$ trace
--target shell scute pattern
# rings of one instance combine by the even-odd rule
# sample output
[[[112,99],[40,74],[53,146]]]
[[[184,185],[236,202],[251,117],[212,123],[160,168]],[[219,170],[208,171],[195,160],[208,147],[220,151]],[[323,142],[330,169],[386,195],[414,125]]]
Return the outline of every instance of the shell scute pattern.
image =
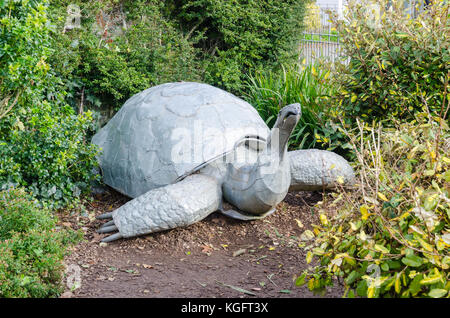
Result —
[[[152,189],[172,183],[179,177],[209,161],[233,149],[234,144],[242,137],[256,134],[265,139],[269,132],[268,127],[251,105],[229,93],[209,85],[198,83],[181,82],[165,84],[153,87],[131,97],[118,112],[94,137],[92,141],[103,149],[103,153],[98,157],[104,177],[104,182],[124,194],[134,198]],[[173,160],[176,154],[187,160]]]

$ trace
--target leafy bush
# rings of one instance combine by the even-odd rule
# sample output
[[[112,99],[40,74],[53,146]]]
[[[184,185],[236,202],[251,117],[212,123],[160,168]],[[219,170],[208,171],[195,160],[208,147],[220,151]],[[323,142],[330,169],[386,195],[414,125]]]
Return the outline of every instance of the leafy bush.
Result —
[[[306,29],[309,30],[320,30],[321,27],[322,29],[322,23],[320,13],[320,7],[315,3],[308,3],[306,6],[305,21],[304,21]]]
[[[358,116],[365,118],[385,118],[389,114],[402,118],[413,118],[414,112],[422,112],[425,100],[431,112],[438,112],[445,97],[443,88],[449,77],[450,71],[449,38],[450,27],[449,12],[450,4],[446,1],[434,1],[423,10],[414,18],[405,12],[403,5],[405,1],[396,0],[392,1],[385,0],[377,1],[364,0],[364,1],[349,1],[348,11],[343,20],[333,19],[339,32],[341,44],[344,50],[345,56],[349,58],[349,64],[338,71],[341,75],[336,78],[340,88],[335,102],[341,105],[347,118]]]
[[[198,64],[195,50],[192,44],[195,38],[185,36],[177,29],[175,24],[163,16],[163,1],[83,1],[61,0],[52,2],[50,9],[52,21],[56,23],[56,31],[53,35],[55,49],[49,60],[56,66],[56,73],[67,82],[69,92],[73,100],[73,106],[78,108],[83,97],[85,106],[112,106],[117,109],[132,95],[151,86],[167,82],[186,80],[198,80],[201,67]],[[67,19],[71,19],[67,11],[73,5],[78,6],[80,11],[80,25],[67,28]]]
[[[120,107],[131,95],[151,86],[173,81],[203,81],[237,93],[241,92],[245,75],[251,69],[269,68],[280,63],[295,60],[302,23],[305,1],[219,1],[201,0],[179,1],[145,1],[111,0],[105,1],[59,0],[51,2],[51,16],[57,27],[54,35],[54,49],[49,61],[57,67],[57,74],[67,82],[74,106],[78,106],[84,98],[84,105]],[[69,4],[78,6],[81,17],[79,26],[67,28]]]
[[[9,0],[1,1],[0,9],[0,120],[4,117],[19,103],[29,99],[35,97],[38,92],[42,90],[43,80],[47,73],[49,67],[46,61],[46,57],[49,51],[49,39],[48,35],[49,29],[46,18],[46,12],[45,1],[29,1],[25,4],[21,2]]]
[[[371,127],[364,123],[359,123],[359,134],[352,137],[352,143],[358,158],[359,172],[357,190],[350,193],[343,191],[335,196],[331,203],[322,202],[318,205],[321,224],[314,227],[315,236],[307,254],[308,264],[315,255],[320,261],[314,272],[303,273],[296,281],[300,285],[307,282],[310,289],[319,289],[332,283],[332,276],[342,277],[347,288],[346,296],[379,297],[448,297],[450,288],[450,157],[450,129],[446,120],[426,113],[416,113],[416,119],[408,123],[395,122],[395,129],[383,129],[379,126]],[[325,208],[329,211],[335,208],[336,212],[325,213]]]
[[[61,282],[63,267],[62,261],[67,245],[80,239],[80,235],[74,232],[60,231],[55,230],[56,221],[49,210],[41,208],[36,201],[22,190],[0,191],[0,297],[50,297],[59,295],[62,289]]]
[[[185,34],[192,34],[202,39],[196,45],[201,51],[201,59],[206,62],[205,71],[202,79],[206,82],[234,92],[240,92],[246,75],[252,69],[268,69],[275,65],[295,61],[301,32],[306,1],[290,0],[286,1],[236,0],[232,1],[224,0],[200,0],[178,1],[166,1],[166,11],[179,21]]]
[[[291,148],[311,148],[315,147],[345,153],[345,148],[350,146],[345,144],[345,136],[339,130],[339,125],[331,120],[334,115],[334,111],[329,105],[329,99],[334,93],[334,89],[329,82],[330,71],[326,70],[323,65],[316,64],[302,65],[295,64],[291,66],[285,67],[278,71],[262,71],[248,77],[247,92],[245,97],[249,103],[255,106],[261,116],[271,128],[275,122],[279,111],[283,106],[293,103],[300,103],[302,107],[302,115],[299,122],[294,131],[289,142]]]
[[[6,100],[12,101],[11,96],[19,96],[13,108],[9,103],[8,112],[2,112],[3,116],[0,120],[0,190],[15,186],[24,186],[37,197],[58,205],[69,203],[83,191],[89,188],[91,180],[95,179],[92,169],[96,164],[95,156],[96,148],[84,140],[92,121],[91,113],[87,112],[77,116],[73,109],[64,102],[65,91],[60,79],[55,76],[50,65],[46,62],[51,46],[50,34],[51,30],[47,14],[47,1],[15,1],[9,0],[2,2],[0,9],[1,23],[0,28],[2,44],[0,50],[0,91],[7,96]]]
[[[50,103],[43,101],[39,107],[30,108],[31,114],[22,119],[12,118],[12,130],[0,140],[0,188],[7,188],[11,186],[24,186],[42,201],[57,207],[64,205],[71,204],[81,193],[89,188],[92,181],[99,177],[92,171],[96,165],[95,156],[98,150],[95,146],[85,141],[85,133],[91,126],[91,118],[89,112],[81,116],[73,115],[71,107],[66,108],[67,117],[63,118],[63,114],[55,114]]]

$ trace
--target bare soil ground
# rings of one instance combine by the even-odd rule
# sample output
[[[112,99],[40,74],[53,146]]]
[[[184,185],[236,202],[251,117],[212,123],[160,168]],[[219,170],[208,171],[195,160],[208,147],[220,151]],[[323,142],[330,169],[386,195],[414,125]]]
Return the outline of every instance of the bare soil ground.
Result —
[[[302,242],[299,236],[307,229],[311,229],[311,223],[318,223],[311,207],[323,197],[318,192],[306,192],[290,193],[278,207],[275,213],[262,220],[252,221],[240,221],[228,218],[218,213],[214,213],[202,221],[186,228],[181,228],[141,237],[100,244],[100,240],[105,236],[94,231],[104,222],[95,219],[96,215],[113,210],[125,203],[129,199],[111,190],[101,195],[97,195],[91,203],[87,204],[88,210],[84,215],[78,211],[59,215],[61,225],[84,230],[86,240],[72,248],[71,254],[65,260],[65,264],[80,271],[80,287],[72,291],[68,289],[61,297],[193,297],[206,298],[250,297],[267,298],[290,297],[300,298],[307,297],[342,297],[343,287],[336,282],[325,294],[317,295],[310,292],[306,286],[296,287],[294,283],[295,277],[308,267],[305,260],[306,253],[298,244]]]

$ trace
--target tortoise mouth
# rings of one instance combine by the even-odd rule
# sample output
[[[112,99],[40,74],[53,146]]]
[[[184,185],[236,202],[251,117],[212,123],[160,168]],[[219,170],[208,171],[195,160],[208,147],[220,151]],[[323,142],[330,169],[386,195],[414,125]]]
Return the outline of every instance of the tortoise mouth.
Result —
[[[288,111],[285,116],[285,119],[291,116],[300,117],[300,113],[298,112],[292,111]]]
[[[283,118],[280,124],[280,129],[284,129],[289,131],[290,132],[295,127],[298,122],[300,118],[300,114],[290,113]]]
[[[295,127],[295,126],[298,122],[301,116],[301,108],[300,104],[296,103],[297,104],[291,104],[287,106],[286,106],[280,111],[279,116],[279,123],[281,127],[278,128],[284,129],[288,129],[288,130],[293,128],[292,125]]]

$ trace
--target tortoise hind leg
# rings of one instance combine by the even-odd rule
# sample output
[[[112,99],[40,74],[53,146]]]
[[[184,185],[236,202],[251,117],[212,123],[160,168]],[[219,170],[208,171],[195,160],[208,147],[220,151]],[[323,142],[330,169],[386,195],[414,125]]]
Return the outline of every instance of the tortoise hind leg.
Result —
[[[353,169],[343,157],[330,151],[313,149],[307,150],[298,150],[288,152],[289,156],[291,173],[291,183],[289,191],[310,191],[326,189],[331,189],[335,187],[339,180],[343,180],[343,185],[352,185],[355,180],[355,175]]]
[[[128,202],[111,213],[100,217],[105,218],[112,217],[113,220],[107,223],[108,225],[101,228],[98,232],[105,233],[109,233],[116,230],[119,232],[101,240],[106,242],[121,238],[125,238],[137,236],[189,225],[199,221],[218,209],[221,204],[222,196],[220,186],[216,179],[206,175],[196,174],[187,177],[181,181],[167,186],[151,190],[144,194]]]

